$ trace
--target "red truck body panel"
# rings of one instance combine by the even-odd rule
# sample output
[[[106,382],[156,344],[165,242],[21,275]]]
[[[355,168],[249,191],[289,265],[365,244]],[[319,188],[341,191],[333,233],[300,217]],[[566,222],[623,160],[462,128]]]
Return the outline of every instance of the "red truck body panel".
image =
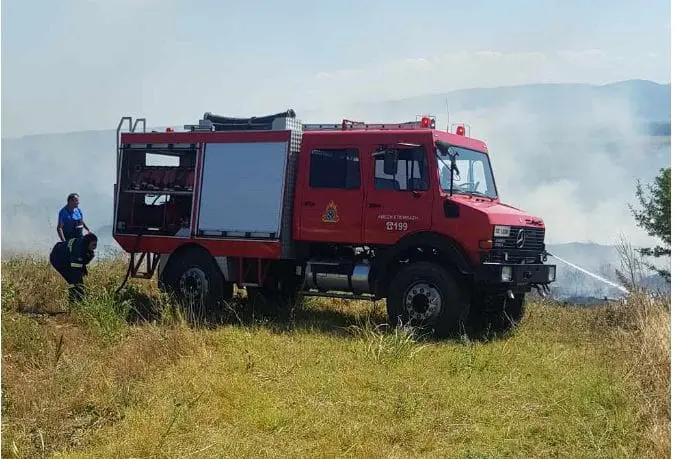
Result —
[[[437,140],[486,154],[488,150],[484,142],[464,136],[431,129],[386,129],[382,130],[322,131],[304,131],[296,171],[292,220],[292,240],[305,242],[391,245],[411,234],[427,231],[444,235],[458,242],[475,262],[479,261],[479,241],[492,239],[492,224],[545,227],[541,220],[530,217],[520,210],[501,204],[498,199],[460,195],[451,196],[440,187],[436,160],[432,150]],[[197,149],[192,210],[190,234],[185,237],[146,235],[139,237],[128,234],[114,234],[115,239],[126,252],[148,252],[169,254],[184,244],[191,243],[202,246],[215,256],[273,259],[281,258],[281,240],[268,240],[207,238],[196,236],[201,196],[203,153],[205,144],[249,142],[290,141],[289,131],[209,132],[150,132],[121,134],[121,144],[197,144]],[[374,185],[376,161],[371,160],[375,151],[381,145],[405,144],[424,145],[426,152],[428,189],[420,191],[379,190]],[[354,189],[310,188],[309,178],[311,150],[346,148],[357,150],[360,173],[360,186]],[[457,203],[460,210],[459,218],[451,219],[444,216],[443,203],[447,200]]]
[[[280,241],[261,241],[229,239],[209,239],[197,237],[185,238],[161,236],[145,236],[138,238],[132,235],[116,235],[115,239],[126,252],[145,252],[167,254],[171,254],[178,248],[188,243],[192,243],[202,246],[215,256],[273,259],[280,259]]]
[[[207,132],[196,131],[192,132],[145,132],[121,133],[121,144],[147,144],[168,143],[172,144],[193,143],[227,143],[250,142],[283,141],[289,140],[291,134],[287,131],[250,131],[228,132]]]

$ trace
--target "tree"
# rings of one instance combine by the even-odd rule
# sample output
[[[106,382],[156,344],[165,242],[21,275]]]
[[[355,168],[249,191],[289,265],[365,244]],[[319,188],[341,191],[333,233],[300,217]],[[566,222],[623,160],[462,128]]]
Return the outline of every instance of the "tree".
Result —
[[[643,265],[637,253],[638,251],[634,249],[632,244],[621,235],[616,245],[617,252],[620,258],[620,268],[615,270],[616,276],[619,282],[630,292],[638,292],[641,287],[641,279],[643,275]]]
[[[643,248],[638,251],[643,256],[651,256],[657,258],[671,255],[671,171],[670,167],[662,169],[652,184],[642,187],[641,183],[637,180],[636,195],[640,204],[640,210],[630,207],[639,227],[643,228],[650,236],[659,238],[662,243],[651,248]],[[670,282],[670,270],[649,265],[648,267],[657,273],[668,282]]]

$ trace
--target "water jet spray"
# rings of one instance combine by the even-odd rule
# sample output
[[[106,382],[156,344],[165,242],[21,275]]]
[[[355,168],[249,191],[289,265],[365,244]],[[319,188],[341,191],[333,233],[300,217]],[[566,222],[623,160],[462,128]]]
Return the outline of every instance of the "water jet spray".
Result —
[[[601,276],[593,273],[585,269],[563,259],[555,255],[548,252],[547,255],[548,255],[562,262],[567,265],[588,275],[600,281],[618,289],[624,293],[629,295],[629,291],[624,287],[613,282],[608,280]]]

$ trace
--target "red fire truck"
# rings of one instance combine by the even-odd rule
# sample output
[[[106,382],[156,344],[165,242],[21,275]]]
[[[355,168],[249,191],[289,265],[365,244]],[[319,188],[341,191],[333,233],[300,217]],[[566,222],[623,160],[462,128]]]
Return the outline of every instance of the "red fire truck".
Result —
[[[385,299],[390,322],[417,324],[443,337],[475,322],[506,330],[522,318],[526,293],[535,288],[542,293],[555,278],[556,266],[546,264],[544,220],[500,202],[486,144],[465,134],[465,126],[458,126],[454,133],[436,129],[436,119],[428,116],[401,124],[370,124],[345,120],[339,125],[303,125],[290,110],[279,114],[249,118],[223,117],[206,112],[197,125],[185,125],[184,130],[146,131],[146,119],[121,118],[117,133],[117,182],[115,186],[113,238],[131,255],[130,270],[132,277],[152,278],[157,269],[159,286],[192,303],[215,308],[234,296],[234,286],[247,289],[247,295],[265,299],[268,308],[284,310],[301,295],[376,300]]]

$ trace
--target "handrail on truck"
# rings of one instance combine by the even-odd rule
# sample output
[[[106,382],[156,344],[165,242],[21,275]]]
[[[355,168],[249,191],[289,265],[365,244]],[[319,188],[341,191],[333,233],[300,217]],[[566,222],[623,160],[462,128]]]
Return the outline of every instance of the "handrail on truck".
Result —
[[[135,133],[140,122],[143,130],[142,132],[146,132],[146,118],[136,118],[133,123],[132,117],[128,116],[123,116],[120,120],[116,130],[116,141],[117,169],[119,171],[121,167],[120,135],[123,128],[124,123],[127,122],[127,132]],[[120,292],[127,282],[134,269],[134,255],[138,248],[141,237],[141,231],[137,237],[135,247],[130,255],[130,260],[125,277],[122,283],[115,292],[116,296]],[[117,212],[117,191],[114,195],[114,208]],[[153,268],[157,263],[157,258],[154,258]],[[113,231],[115,234],[115,217],[114,219]],[[139,264],[141,264],[141,259]]]

